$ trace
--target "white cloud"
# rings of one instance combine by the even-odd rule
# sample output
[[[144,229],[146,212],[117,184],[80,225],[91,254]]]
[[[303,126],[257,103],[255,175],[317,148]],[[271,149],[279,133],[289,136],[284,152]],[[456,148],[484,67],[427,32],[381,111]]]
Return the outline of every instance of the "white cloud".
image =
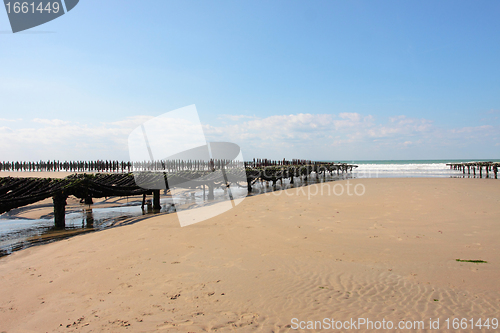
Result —
[[[71,123],[68,121],[66,121],[58,119],[45,119],[35,118],[34,117],[33,122],[46,125],[57,126],[65,125]]]
[[[8,127],[4,126],[2,127],[0,127],[0,133],[2,132],[7,133],[11,133],[12,131],[12,129]]]
[[[450,130],[450,132],[455,134],[468,133],[479,133],[488,134],[493,128],[494,130],[494,126],[490,125],[481,125],[483,126],[469,127],[465,127],[457,129],[454,129]]]
[[[327,131],[335,126],[332,115],[310,114],[301,114],[293,115],[277,115],[264,118],[257,118],[257,117],[234,124],[219,126],[205,125],[204,128],[206,135],[214,139],[237,140],[272,141],[275,144],[280,141],[289,140],[305,140],[314,138],[319,133]],[[234,117],[233,119],[247,119]]]
[[[0,147],[0,154],[3,159],[26,160],[51,159],[71,159],[75,160],[88,159],[128,159],[128,136],[133,129],[152,117],[148,116],[136,116],[114,122],[91,125],[57,119],[44,119],[36,118],[31,121],[38,126],[27,126],[15,129],[7,127],[0,127],[0,139],[3,143]]]
[[[347,119],[352,121],[355,122],[359,122],[361,118],[361,115],[357,113],[341,113],[340,112],[339,117],[343,119]]]
[[[323,159],[346,158],[361,159],[396,158],[405,152],[405,158],[410,156],[429,158],[431,153],[436,158],[441,158],[451,152],[456,153],[463,151],[474,152],[494,152],[499,138],[500,127],[490,125],[452,129],[445,129],[435,125],[432,120],[421,118],[414,118],[403,115],[394,116],[382,121],[373,116],[356,113],[322,114],[301,113],[297,114],[264,117],[260,118],[256,117],[250,120],[234,117],[240,120],[230,124],[211,124],[204,127],[208,139],[212,141],[229,141],[237,143],[241,146],[245,156],[280,158],[302,158]],[[481,149],[477,150],[475,145],[480,145]]]
[[[263,140],[318,138],[330,138],[336,134],[348,137],[350,142],[373,137],[378,138],[391,136],[395,134],[404,135],[412,135],[422,132],[430,131],[432,127],[432,121],[424,119],[415,119],[402,116],[392,118],[388,124],[376,124],[372,115],[364,116],[357,113],[341,113],[337,116],[326,114],[302,114],[273,116],[245,121],[227,126],[206,126],[207,133],[225,136],[229,139],[253,138]]]
[[[110,123],[111,126],[115,126],[119,128],[125,128],[132,129],[140,125],[153,118],[155,118],[152,116],[140,115],[138,116],[128,117],[125,119],[113,122]],[[103,123],[104,125],[107,123]]]
[[[371,137],[375,137],[379,138],[400,135],[406,135],[411,136],[420,134],[432,130],[432,126],[433,122],[429,120],[425,119],[408,118],[403,115],[395,117],[391,117],[389,123],[385,125],[380,125],[370,129],[369,134]]]
[[[234,116],[232,120],[239,120],[228,125],[224,123],[219,124],[205,125],[204,129],[209,139],[213,141],[231,141],[238,144],[258,157],[257,151],[281,155],[285,154],[290,155],[294,152],[294,158],[303,154],[313,154],[318,155],[341,148],[349,147],[353,151],[359,150],[362,145],[364,150],[375,146],[397,146],[403,149],[418,145],[425,144],[424,138],[430,136],[436,131],[431,120],[423,119],[409,118],[403,115],[393,117],[384,123],[376,122],[375,116],[344,112],[337,115],[304,113],[287,115],[278,115],[261,118],[255,117],[249,120],[243,117]]]
[[[238,121],[242,119],[252,119],[256,118],[255,116],[239,115],[221,115],[217,118],[220,120],[223,120]]]
[[[15,122],[22,121],[22,118],[13,119],[1,118],[0,119],[0,123],[3,122]]]
[[[406,152],[407,156],[414,156],[412,152],[443,151],[441,152],[466,150],[474,152],[478,146],[485,151],[498,151],[500,127],[491,125],[473,126],[451,129],[443,129],[436,126],[431,120],[415,118],[399,115],[382,121],[373,116],[354,113],[324,114],[300,113],[296,114],[263,117],[232,115],[224,115],[218,118],[219,123],[205,124],[203,128],[208,141],[227,141],[239,144],[245,158],[260,157],[264,158],[359,159],[398,158],[398,152]],[[128,159],[128,136],[132,130],[153,117],[144,115],[140,115],[111,122],[105,122],[94,125],[67,121],[59,119],[35,119],[31,122],[21,122],[21,128],[0,125],[0,156],[4,159],[27,160],[50,159]],[[223,119],[230,119],[231,123],[225,123]]]

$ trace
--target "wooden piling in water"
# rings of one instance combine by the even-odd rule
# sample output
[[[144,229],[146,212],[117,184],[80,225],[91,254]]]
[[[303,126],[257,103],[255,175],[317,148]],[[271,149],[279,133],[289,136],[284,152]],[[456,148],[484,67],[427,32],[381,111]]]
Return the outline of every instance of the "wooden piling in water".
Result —
[[[495,179],[498,179],[497,172],[498,167],[500,164],[500,162],[482,161],[472,162],[450,163],[446,164],[453,170],[462,170],[463,177],[465,177],[465,169],[467,166],[467,173],[470,177],[471,169],[472,169],[473,176],[476,177],[477,172],[479,173],[479,177],[482,178],[483,176],[483,166],[484,168],[485,178],[489,178],[492,177],[491,172],[493,172],[495,176]]]
[[[161,210],[160,199],[160,190],[153,190],[153,210],[157,210],[157,211]]]
[[[60,193],[56,193],[53,197],[54,215],[55,228],[65,228],[65,210],[67,195],[63,192],[58,192]]]
[[[86,209],[86,227],[89,228],[93,228],[94,219],[93,217],[93,213],[92,209],[88,209],[87,211]]]

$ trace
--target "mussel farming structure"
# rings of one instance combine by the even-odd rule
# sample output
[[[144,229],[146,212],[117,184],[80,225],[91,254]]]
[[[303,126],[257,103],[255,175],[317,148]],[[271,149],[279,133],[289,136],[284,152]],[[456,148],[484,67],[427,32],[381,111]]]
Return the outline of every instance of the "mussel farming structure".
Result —
[[[73,174],[63,178],[42,178],[0,177],[0,214],[16,208],[28,205],[52,197],[54,208],[54,218],[56,227],[64,227],[66,200],[71,194],[87,204],[92,204],[92,198],[143,195],[143,206],[147,195],[153,195],[153,209],[160,210],[160,190],[167,191],[173,187],[188,188],[197,188],[208,189],[208,199],[214,199],[214,188],[235,186],[246,187],[251,193],[253,184],[259,180],[272,182],[273,186],[287,178],[292,185],[296,176],[306,180],[314,172],[317,177],[336,174],[347,174],[358,166],[343,163],[317,162],[303,160],[277,161],[255,159],[251,162],[239,162],[223,160],[197,161],[179,161],[127,162],[110,161],[80,162],[4,162],[0,164],[0,171],[58,171],[81,172],[98,172]]]
[[[497,179],[498,169],[500,166],[500,162],[490,162],[481,161],[477,162],[471,162],[453,163],[449,163],[445,165],[450,166],[450,169],[461,171],[465,177],[467,169],[467,175],[470,176],[472,171],[474,178],[476,175],[476,171],[481,179],[483,176],[483,167],[484,169],[484,173],[486,178],[490,178],[490,173],[493,173],[494,178]]]

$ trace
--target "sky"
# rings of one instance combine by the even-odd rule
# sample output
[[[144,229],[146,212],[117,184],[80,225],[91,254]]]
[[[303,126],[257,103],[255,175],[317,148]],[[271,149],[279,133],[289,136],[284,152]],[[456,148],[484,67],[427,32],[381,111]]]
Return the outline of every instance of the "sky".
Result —
[[[146,121],[170,111],[195,104],[208,140],[233,142],[241,147],[244,158],[297,158],[321,160],[448,159],[500,159],[500,1],[253,1],[81,0],[73,10],[55,20],[13,35],[5,9],[0,9],[0,160],[49,160],[129,159],[128,135]]]

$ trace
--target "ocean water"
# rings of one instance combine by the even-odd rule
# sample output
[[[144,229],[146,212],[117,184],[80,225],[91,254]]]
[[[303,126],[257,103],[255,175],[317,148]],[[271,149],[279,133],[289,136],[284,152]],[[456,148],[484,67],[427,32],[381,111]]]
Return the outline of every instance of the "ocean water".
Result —
[[[353,178],[395,178],[418,177],[463,177],[462,171],[456,170],[451,170],[447,163],[453,163],[479,161],[485,161],[500,162],[499,159],[488,160],[484,159],[474,160],[469,160],[362,160],[340,161],[346,163],[358,165],[358,168],[354,169],[352,174]],[[466,173],[465,177],[470,177]]]

